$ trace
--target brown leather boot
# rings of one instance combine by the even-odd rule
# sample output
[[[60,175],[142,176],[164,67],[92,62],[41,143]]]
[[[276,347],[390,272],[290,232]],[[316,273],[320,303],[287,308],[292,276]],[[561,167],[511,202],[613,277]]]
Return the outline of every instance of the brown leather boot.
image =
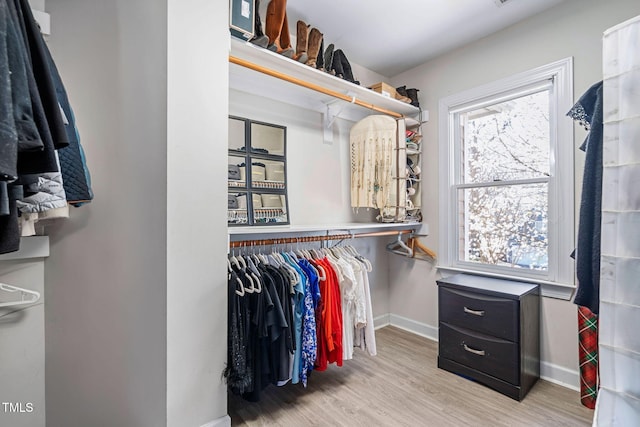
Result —
[[[309,34],[309,25],[302,21],[300,19],[297,23],[297,31],[296,48],[296,52],[293,59],[305,64],[308,59],[307,51]]]
[[[316,28],[312,28],[309,34],[309,40],[307,53],[308,55],[308,59],[305,64],[315,68],[320,49],[320,46],[323,38],[323,34]]]
[[[292,57],[294,52],[291,47],[286,12],[286,0],[271,0],[267,8],[266,23],[266,29],[265,33],[269,39],[269,44],[268,49],[284,55],[288,57]]]

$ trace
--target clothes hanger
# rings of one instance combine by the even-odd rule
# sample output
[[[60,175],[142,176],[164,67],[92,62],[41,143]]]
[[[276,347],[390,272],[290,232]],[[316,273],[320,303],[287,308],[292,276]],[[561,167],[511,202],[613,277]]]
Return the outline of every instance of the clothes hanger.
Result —
[[[299,274],[296,269],[291,264],[298,264],[291,259],[290,255],[286,252],[284,252],[279,255],[283,257],[284,262],[283,267],[286,273],[288,273],[290,281],[292,287],[298,283],[302,280]]]
[[[415,236],[411,236],[409,239],[409,243],[414,252],[413,257],[417,259],[423,259],[429,261],[435,261],[437,258],[437,254],[432,250],[420,242],[419,238]]]
[[[367,272],[371,272],[373,268],[371,262],[366,258],[358,253],[358,254],[353,257],[364,265]]]
[[[0,290],[7,292],[20,292],[22,299],[18,301],[4,302],[0,302],[0,307],[4,307],[15,306],[19,305],[32,304],[36,302],[40,299],[40,294],[39,292],[10,285],[2,283],[0,283]],[[24,298],[28,296],[28,300]]]
[[[258,277],[260,277],[261,276],[259,271],[256,266],[256,261],[259,265],[259,261],[257,261],[257,259],[254,254],[251,254],[247,253],[246,255],[246,259],[248,270],[250,271]]]
[[[235,293],[240,296],[244,296],[245,294],[245,289],[240,279],[236,276],[235,278],[238,284],[240,289],[238,291],[238,288],[236,286]],[[231,273],[231,269],[228,275],[228,280],[230,280],[232,276]]]
[[[402,241],[400,233],[397,234],[397,240],[387,245],[386,248],[390,252],[409,257],[413,257],[413,249],[408,246]]]

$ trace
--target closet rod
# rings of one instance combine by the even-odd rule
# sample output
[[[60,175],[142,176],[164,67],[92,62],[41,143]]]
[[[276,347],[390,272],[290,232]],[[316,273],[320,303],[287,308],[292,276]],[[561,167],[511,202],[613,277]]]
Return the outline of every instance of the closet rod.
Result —
[[[405,117],[401,114],[378,106],[374,104],[367,103],[356,98],[343,94],[303,80],[262,66],[243,59],[229,55],[229,62],[266,74],[315,91],[349,102],[396,118],[400,118]]]
[[[396,231],[385,231],[364,233],[338,234],[314,236],[293,237],[274,239],[250,240],[246,240],[230,242],[229,248],[237,247],[262,246],[295,243],[303,243],[336,240],[346,240],[354,238],[374,237],[385,236],[394,236],[402,234],[408,234],[413,232],[413,230],[400,230]]]

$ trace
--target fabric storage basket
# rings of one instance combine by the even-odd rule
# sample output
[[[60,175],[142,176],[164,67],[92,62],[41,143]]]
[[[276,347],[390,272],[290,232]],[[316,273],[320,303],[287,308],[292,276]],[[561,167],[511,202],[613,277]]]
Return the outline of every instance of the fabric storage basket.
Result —
[[[282,206],[280,195],[274,194],[262,194],[262,206],[266,208],[281,208]]]
[[[228,209],[238,209],[239,205],[238,197],[230,194],[229,196],[228,194]]]
[[[247,203],[246,194],[242,194],[242,195],[237,196],[237,201],[239,210],[240,209],[247,209]],[[260,195],[253,194],[252,196],[253,202],[253,209],[262,208],[262,200],[260,196]]]
[[[252,181],[265,181],[265,166],[260,163],[252,163]],[[240,171],[241,179],[245,180],[245,164],[239,166]]]
[[[284,169],[284,164],[266,164],[266,179],[270,181],[285,182]]]
[[[260,163],[252,163],[252,181],[265,181],[265,166]],[[246,179],[245,164],[241,164],[239,167],[241,180]]]
[[[230,164],[228,164],[228,179],[231,180],[238,180],[242,179],[240,169],[238,165]]]

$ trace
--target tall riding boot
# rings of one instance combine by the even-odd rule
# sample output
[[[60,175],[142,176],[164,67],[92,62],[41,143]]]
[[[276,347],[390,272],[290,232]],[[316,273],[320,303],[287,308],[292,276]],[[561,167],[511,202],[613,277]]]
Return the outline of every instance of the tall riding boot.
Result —
[[[279,53],[292,58],[294,52],[290,45],[288,25],[286,14],[286,0],[271,0],[267,8],[266,25],[266,34],[269,39],[269,44],[268,49]]]
[[[300,20],[297,23],[297,31],[296,48],[296,52],[293,59],[305,64],[308,59],[307,51],[309,34],[309,25]]]
[[[264,33],[262,28],[262,24],[259,12],[260,6],[260,0],[256,0],[255,3],[254,13],[255,19],[254,23],[255,29],[255,36],[249,41],[252,43],[264,48],[268,46],[269,41],[268,37]]]
[[[340,54],[341,53],[340,57],[340,61],[341,61],[344,78],[346,80],[355,84],[359,85],[360,83],[361,82],[355,80],[353,75],[351,66],[346,56],[343,51],[339,50]]]
[[[324,67],[326,72],[336,75],[332,68],[333,62],[334,48],[334,44],[332,43],[330,44],[329,44],[324,52]]]
[[[314,68],[316,67],[317,63],[317,58],[319,54],[320,46],[323,38],[323,34],[316,28],[312,28],[309,35],[308,52],[308,59],[306,64]]]
[[[337,77],[344,79],[344,73],[341,56],[342,58],[342,52],[339,48],[333,52],[333,56],[331,68],[332,74],[333,74]]]

